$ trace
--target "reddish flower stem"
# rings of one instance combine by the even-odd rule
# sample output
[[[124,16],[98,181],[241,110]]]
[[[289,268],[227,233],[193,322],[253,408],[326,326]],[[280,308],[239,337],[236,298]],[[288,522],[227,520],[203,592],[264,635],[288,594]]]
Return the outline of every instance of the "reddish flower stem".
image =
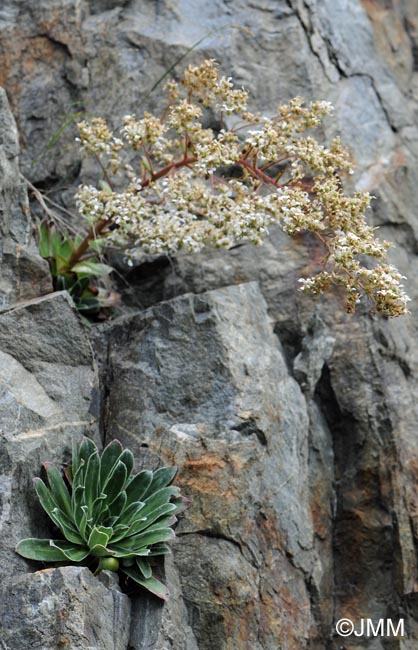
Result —
[[[86,236],[77,248],[72,253],[68,261],[68,270],[71,270],[74,265],[77,264],[88,249],[91,241],[98,237],[110,225],[111,220],[107,219],[103,219],[91,226]],[[151,183],[169,174],[174,169],[189,165],[197,161],[196,157],[185,157],[182,160],[171,163],[152,175],[142,183],[142,188],[146,187]]]
[[[111,224],[111,220],[107,219],[103,219],[91,226],[86,236],[77,248],[73,252],[68,261],[68,270],[78,263],[89,247],[91,241],[98,237]],[[163,177],[168,175],[172,170],[191,165],[197,161],[197,157],[193,156],[187,157],[187,150],[183,159],[176,162],[171,163],[161,169],[157,172],[151,174],[150,177],[143,180],[141,188],[136,191],[140,192],[144,188]],[[273,179],[243,157],[240,157],[236,162],[249,170],[250,174],[265,183],[269,183],[277,188],[281,187],[281,184]]]
[[[250,171],[253,176],[265,182],[273,185],[277,188],[281,187],[281,184],[266,174],[243,158],[239,158],[237,161],[238,164],[240,164]]]

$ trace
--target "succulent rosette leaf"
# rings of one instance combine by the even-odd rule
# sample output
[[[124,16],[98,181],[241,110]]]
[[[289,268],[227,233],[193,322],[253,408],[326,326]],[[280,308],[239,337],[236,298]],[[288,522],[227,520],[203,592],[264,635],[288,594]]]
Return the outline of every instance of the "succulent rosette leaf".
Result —
[[[162,467],[155,471],[145,470],[133,474],[134,458],[131,451],[123,448],[117,439],[108,444],[101,455],[92,439],[84,438],[80,444],[73,443],[72,463],[65,469],[65,478],[57,467],[49,463],[44,464],[48,485],[40,478],[34,478],[35,489],[42,507],[65,539],[42,539],[30,538],[20,541],[15,552],[28,559],[46,562],[65,562],[78,563],[91,560],[97,564],[96,575],[102,570],[120,571],[137,583],[162,599],[167,599],[168,589],[153,574],[152,558],[170,553],[167,543],[175,537],[173,526],[177,520],[176,515],[187,508],[189,500],[181,495],[179,488],[171,485],[177,471],[176,467]]]

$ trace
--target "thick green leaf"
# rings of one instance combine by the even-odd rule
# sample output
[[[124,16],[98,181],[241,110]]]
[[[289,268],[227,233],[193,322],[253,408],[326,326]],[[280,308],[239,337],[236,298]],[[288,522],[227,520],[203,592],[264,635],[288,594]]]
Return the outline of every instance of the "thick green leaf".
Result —
[[[94,452],[95,446],[93,442],[93,450],[90,454],[88,448],[91,441],[84,439],[79,448],[79,460],[77,469],[73,472],[72,491],[72,507],[74,513],[75,506],[75,502],[81,500],[83,495],[76,489],[81,486],[84,491],[84,479],[87,463],[90,456]]]
[[[87,544],[93,555],[96,555],[95,550],[96,546],[106,547],[108,542],[111,537],[113,533],[113,529],[104,527],[96,528],[96,525],[92,530],[89,537]]]
[[[95,546],[100,545],[104,547],[109,543],[110,535],[99,529],[94,527],[91,532],[88,541],[88,546],[90,550],[93,550]],[[106,530],[110,530],[113,532],[110,528]]]
[[[72,482],[73,476],[72,467],[71,465],[67,465],[64,469],[64,474],[70,486],[72,486]]]
[[[127,496],[126,491],[122,491],[119,495],[113,502],[109,508],[111,516],[115,518],[114,522],[116,522],[120,517],[125,508],[127,501]]]
[[[132,453],[129,449],[125,449],[122,454],[119,460],[125,464],[127,470],[127,474],[128,478],[130,476],[134,466],[134,457]]]
[[[160,544],[162,545],[154,545],[150,548],[150,552],[148,556],[149,557],[159,556],[163,555],[167,555],[171,554],[171,549],[167,546],[164,544]]]
[[[139,533],[141,531],[147,528],[152,524],[169,513],[173,513],[176,508],[175,504],[168,503],[164,503],[151,512],[148,516],[144,517],[141,509],[140,513],[142,521],[138,521],[132,524],[129,532],[127,536]],[[168,518],[175,523],[176,519],[172,517]]]
[[[72,502],[73,518],[77,526],[78,530],[80,530],[82,518],[83,518],[84,494],[85,489],[83,485],[79,485],[75,488],[73,488],[72,497]],[[88,518],[88,513],[86,513],[86,517]]]
[[[80,463],[79,446],[76,442],[76,441],[75,437],[72,442],[72,455],[71,470],[71,474],[72,478],[73,478],[79,467]]]
[[[102,523],[103,514],[107,508],[107,496],[105,493],[101,493],[96,499],[93,504],[92,512],[92,516],[93,520],[97,523]]]
[[[124,550],[128,553],[134,553],[155,544],[172,540],[175,536],[174,531],[170,528],[157,528],[157,529],[146,531],[137,535],[124,539],[118,542],[117,545],[110,544],[109,547],[114,550],[118,547],[118,549]]]
[[[107,557],[113,555],[115,553],[108,548],[102,545],[98,544],[97,545],[96,544],[92,550],[91,548],[91,554],[95,557]]]
[[[43,222],[38,229],[39,238],[38,247],[41,257],[46,258],[52,257],[52,250],[50,244],[50,230],[47,224]]]
[[[61,473],[60,470],[50,463],[44,463],[43,465],[46,471],[48,482],[54,498],[58,506],[66,515],[72,519],[73,514],[72,512],[70,495]]]
[[[80,510],[82,514],[79,526],[78,525],[79,532],[85,543],[87,543],[86,526],[87,528],[87,519],[88,515],[86,506],[81,506]]]
[[[77,546],[68,542],[60,540],[50,540],[50,544],[55,548],[59,548],[67,559],[73,562],[80,562],[84,560],[89,554],[89,549],[86,547]]]
[[[84,477],[86,464],[85,460],[81,457],[77,470],[72,472],[72,491],[73,489],[72,498],[72,505],[74,508],[74,502],[73,498],[74,496],[74,492],[78,487],[82,487],[84,491]]]
[[[139,557],[135,560],[138,568],[143,577],[143,578],[148,579],[152,577],[152,569],[147,559],[145,558]]]
[[[189,506],[191,502],[191,500],[186,497],[182,496],[178,496],[170,501],[177,507],[173,514],[178,514],[185,511]]]
[[[59,247],[59,251],[58,255],[63,261],[67,262],[69,258],[73,251],[73,246],[72,242],[68,239],[63,239]]]
[[[68,518],[60,511],[56,507],[55,513],[59,521],[59,527],[62,532],[67,540],[75,544],[79,545],[83,545],[84,541],[78,532],[73,522]]]
[[[168,554],[171,550],[164,544],[175,536],[172,527],[176,521],[175,513],[186,507],[188,500],[181,498],[179,488],[169,486],[176,473],[176,468],[161,468],[155,472],[143,471],[132,477],[134,458],[130,450],[124,450],[119,441],[112,441],[100,455],[94,442],[85,437],[80,445],[74,444],[72,463],[67,469],[67,474],[72,484],[72,495],[59,469],[49,464],[45,464],[50,489],[39,479],[34,483],[42,505],[52,520],[61,530],[66,540],[22,540],[17,550],[29,558],[45,561],[61,561],[80,562],[90,555],[97,557],[113,556],[124,560],[123,568],[130,572],[132,578],[161,597],[166,594],[165,587],[152,576],[151,565],[144,558]]]
[[[146,517],[141,517],[141,507],[143,504],[139,503],[137,508],[135,511],[134,507],[137,503],[135,503],[131,506],[133,509],[128,517],[128,515],[123,519],[121,518],[119,522],[115,527],[112,542],[118,541],[124,538],[133,533],[138,523],[146,521]],[[129,531],[133,531],[132,533]]]
[[[128,567],[122,566],[121,571],[123,572],[129,577],[136,582],[149,591],[160,598],[166,601],[169,597],[169,593],[167,587],[157,579],[153,577],[145,579],[136,568],[132,567]]]
[[[168,486],[173,480],[177,472],[177,467],[162,467],[153,472],[153,478],[151,483],[145,494],[143,495],[143,499],[145,499],[155,492],[161,488]]]
[[[53,257],[57,257],[60,253],[62,238],[61,234],[56,230],[55,229],[51,231],[50,232],[50,245]]]
[[[66,558],[62,551],[50,545],[50,539],[42,539],[28,538],[19,542],[15,549],[18,554],[28,559],[49,562],[59,562],[67,559]]]
[[[29,538],[19,542],[16,548],[16,552],[25,558],[30,559],[47,562],[60,562],[68,559],[75,562],[81,562],[89,553],[88,549],[80,547],[62,540],[55,540]]]
[[[109,274],[114,270],[111,266],[104,264],[87,260],[80,262],[73,266],[71,270],[75,272],[79,275],[96,276],[104,276]]]
[[[93,295],[90,290],[90,280],[88,277],[78,278],[74,282],[74,274],[70,276],[70,282],[68,286],[68,290],[71,294],[74,301],[75,301],[83,297],[90,297]]]
[[[61,512],[59,508],[57,503],[53,497],[52,493],[47,487],[43,481],[39,478],[35,478],[34,481],[35,488],[40,502],[43,508],[55,525],[61,529],[64,535],[64,530],[61,524],[60,516]]]
[[[90,438],[84,437],[79,449],[79,453],[80,461],[82,458],[87,465],[87,463],[89,458],[94,452],[98,452],[97,446],[95,444]]]
[[[131,525],[132,522],[140,516],[140,513],[145,504],[142,502],[133,502],[126,508],[123,511],[118,519],[118,524],[122,524]]]
[[[146,499],[144,508],[141,514],[144,516],[148,517],[155,509],[169,501],[171,497],[179,497],[179,488],[171,486],[171,487],[162,488],[154,494]]]
[[[101,456],[100,483],[102,490],[109,476],[115,468],[117,462],[123,451],[123,448],[121,444],[118,440],[112,440],[105,448]]]
[[[107,483],[103,486],[103,490],[107,495],[107,504],[111,505],[114,501],[124,489],[126,481],[127,476],[127,472],[126,467],[124,463],[118,461],[116,467],[112,473],[108,476]]]
[[[129,526],[121,524],[117,524],[113,529],[114,530],[112,538],[112,542],[116,542],[125,537],[128,530],[129,530]]]
[[[111,551],[113,556],[117,558],[135,558],[138,556],[149,556],[149,549],[145,548],[137,550],[132,550],[119,546],[119,543],[114,545],[109,546],[109,550]]]
[[[131,479],[126,489],[128,503],[135,501],[141,501],[143,497],[147,491],[152,481],[153,477],[153,473],[148,470],[143,470],[138,474]]]
[[[85,472],[84,482],[85,488],[84,497],[84,501],[88,508],[90,516],[92,515],[94,502],[98,496],[99,483],[100,467],[100,458],[98,452],[96,451],[89,457]]]

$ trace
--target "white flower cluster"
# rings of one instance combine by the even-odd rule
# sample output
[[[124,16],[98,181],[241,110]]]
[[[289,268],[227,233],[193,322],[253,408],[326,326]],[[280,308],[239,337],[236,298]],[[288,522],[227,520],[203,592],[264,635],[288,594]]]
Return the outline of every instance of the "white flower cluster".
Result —
[[[197,252],[206,246],[229,248],[239,240],[260,244],[272,223],[279,223],[290,236],[310,230],[318,238],[324,251],[322,272],[301,281],[301,290],[320,293],[333,283],[346,288],[347,308],[352,311],[363,294],[372,299],[380,312],[393,317],[407,312],[407,300],[399,273],[392,267],[383,263],[370,269],[361,263],[362,256],[383,259],[389,244],[376,240],[373,229],[365,222],[364,214],[370,202],[370,195],[358,193],[348,197],[343,191],[341,175],[352,171],[350,157],[337,138],[327,148],[305,132],[317,127],[332,108],[328,102],[313,102],[306,106],[299,97],[279,107],[275,117],[266,117],[247,112],[247,91],[233,88],[230,78],[220,77],[215,61],[209,60],[198,66],[188,66],[180,84],[171,81],[166,85],[170,103],[161,119],[146,112],[139,121],[134,115],[125,116],[120,138],[115,136],[101,118],[79,124],[81,143],[86,152],[95,156],[100,165],[105,181],[101,189],[91,186],[80,186],[77,196],[78,209],[94,226],[95,232],[131,252],[138,249],[155,254],[183,251]],[[225,115],[236,115],[241,119],[234,125],[216,132],[201,125],[206,106]]]

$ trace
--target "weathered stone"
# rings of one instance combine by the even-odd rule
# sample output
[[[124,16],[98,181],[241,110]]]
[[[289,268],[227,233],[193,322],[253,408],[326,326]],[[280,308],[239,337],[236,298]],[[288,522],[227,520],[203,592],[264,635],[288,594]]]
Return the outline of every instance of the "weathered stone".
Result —
[[[163,604],[155,598],[148,597],[145,592],[135,596],[132,603],[131,626],[131,634],[128,647],[133,650],[157,649],[162,650],[166,648],[181,648],[185,650],[200,650],[189,622],[178,569],[175,564],[172,557],[168,556],[165,563],[165,579],[170,589],[170,597],[167,603]]]
[[[51,282],[47,263],[37,255],[35,246],[31,240],[32,226],[30,220],[28,201],[25,183],[21,178],[18,166],[18,157],[19,149],[17,128],[9,108],[6,94],[4,90],[0,87],[0,310],[11,305],[17,300],[27,299],[51,291]]]
[[[302,341],[301,350],[295,358],[293,363],[294,375],[303,390],[307,392],[312,398],[324,367],[331,357],[335,341],[333,337],[329,335],[320,318],[315,317],[310,325],[306,334]]]
[[[32,485],[32,479],[40,474],[42,462],[49,461],[61,463],[69,459],[72,437],[80,438],[84,434],[97,435],[98,407],[96,398],[97,380],[91,348],[84,328],[67,294],[61,292],[23,304],[0,314],[0,539],[1,579],[27,570],[28,563],[14,552],[17,542],[24,537],[50,536],[50,523],[39,503]]]
[[[3,650],[25,650],[32,648],[42,650],[56,650],[62,648],[68,648],[72,650],[126,650],[129,637],[130,607],[129,598],[121,592],[113,578],[106,587],[86,567],[65,567],[53,569],[46,569],[22,576],[1,589],[0,608],[0,642]]]
[[[376,195],[369,221],[380,228],[380,236],[399,244],[390,257],[408,277],[412,316],[395,323],[369,316],[365,307],[356,317],[346,317],[340,295],[314,300],[297,293],[297,279],[320,266],[322,254],[309,239],[293,241],[274,229],[263,248],[246,247],[142,264],[127,276],[131,286],[122,292],[130,306],[137,309],[190,292],[197,293],[258,280],[287,359],[267,328],[265,311],[255,290],[236,289],[229,311],[220,292],[173,301],[117,324],[109,349],[111,368],[103,356],[103,374],[110,391],[107,436],[117,435],[144,454],[144,464],[177,461],[195,503],[179,527],[180,542],[167,569],[174,600],[163,610],[151,600],[135,604],[135,620],[145,606],[147,622],[133,626],[131,641],[136,650],[200,648],[245,646],[238,635],[237,622],[255,648],[293,650],[351,649],[415,648],[418,637],[417,582],[417,378],[418,219],[417,50],[418,32],[416,0],[377,2],[370,0],[245,0],[208,2],[135,1],[127,2],[72,0],[33,3],[5,0],[0,10],[0,70],[21,130],[24,173],[47,189],[56,188],[64,177],[67,189],[56,193],[66,205],[73,205],[73,189],[78,180],[79,152],[71,146],[75,128],[66,128],[55,147],[46,148],[52,136],[76,111],[107,116],[117,126],[119,115],[162,106],[159,91],[139,103],[156,80],[189,47],[208,34],[186,61],[218,58],[224,71],[255,94],[254,108],[273,112],[277,102],[297,94],[334,101],[337,121],[325,125],[330,136],[338,129],[360,167],[353,184]],[[405,612],[409,637],[401,642],[379,639],[355,642],[334,636],[334,617],[396,617]],[[52,418],[50,402],[22,369],[4,355],[14,379],[15,399],[28,399],[42,412],[33,418]],[[304,422],[290,447],[290,435],[273,434],[272,413],[282,399],[289,414],[295,399]],[[276,469],[302,475],[286,484],[276,504],[281,513],[276,524],[259,485],[269,484]],[[285,391],[274,391],[279,371],[261,363],[269,356],[288,380]],[[239,360],[250,353],[252,335],[255,341],[250,376],[239,370]],[[259,591],[242,594],[241,570],[246,585],[257,568]],[[16,244],[4,239],[4,251],[11,250],[7,267],[13,268]],[[97,178],[90,163],[81,165],[82,179]],[[4,273],[5,294],[13,297],[14,287]],[[232,24],[250,28],[251,34],[241,29],[212,30]],[[244,291],[249,304],[238,304],[236,291]],[[262,325],[247,319],[253,305]],[[296,389],[291,374],[301,382],[304,394]],[[233,584],[229,595],[221,570]],[[12,488],[7,468],[4,492]],[[253,595],[254,611],[243,615]],[[231,340],[239,329],[239,345]],[[48,349],[46,327],[42,344]]]
[[[180,537],[173,556],[184,599],[182,621],[171,621],[172,627],[183,627],[185,612],[198,648],[277,649],[278,629],[296,644],[303,644],[319,624],[310,608],[309,573],[322,561],[314,552],[313,525],[309,501],[308,462],[308,417],[302,392],[288,371],[278,339],[274,336],[265,303],[255,283],[195,295],[187,295],[114,322],[109,331],[106,432],[130,447],[146,467],[165,462],[179,465],[178,482],[194,503],[177,529]],[[285,583],[292,582],[291,594]]]

